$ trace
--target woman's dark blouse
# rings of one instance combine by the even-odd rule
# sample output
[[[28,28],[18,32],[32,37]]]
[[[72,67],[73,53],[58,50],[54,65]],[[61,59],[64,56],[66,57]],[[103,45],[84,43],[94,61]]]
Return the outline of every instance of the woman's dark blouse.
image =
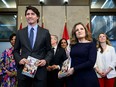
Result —
[[[93,68],[96,61],[97,50],[95,44],[92,42],[88,42],[90,43],[78,43],[72,46],[70,56],[71,54],[72,62],[71,67],[74,67],[74,73],[73,75],[69,77],[69,82],[68,87],[99,87],[99,85],[97,77],[95,72]]]

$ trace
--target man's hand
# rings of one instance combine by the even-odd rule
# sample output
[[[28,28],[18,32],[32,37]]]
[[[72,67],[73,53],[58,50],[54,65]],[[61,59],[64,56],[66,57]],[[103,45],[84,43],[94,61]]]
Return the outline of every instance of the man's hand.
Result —
[[[47,70],[50,71],[52,71],[52,66],[47,66]]]
[[[39,60],[37,64],[37,66],[45,66],[46,64],[46,60],[42,59],[44,60]]]
[[[59,69],[59,65],[52,65],[52,70]]]
[[[19,64],[21,65],[28,64],[28,60],[25,58],[24,58],[20,60]]]
[[[59,65],[51,65],[53,66],[49,66],[48,65],[47,70],[50,71],[57,69],[60,69]]]

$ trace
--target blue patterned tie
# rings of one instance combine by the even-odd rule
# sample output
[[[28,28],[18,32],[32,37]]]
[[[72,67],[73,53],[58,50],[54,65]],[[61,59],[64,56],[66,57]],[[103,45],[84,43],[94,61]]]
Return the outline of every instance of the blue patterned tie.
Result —
[[[33,32],[34,28],[31,28],[30,33],[30,39],[29,37],[31,46],[33,49],[33,44],[34,34],[34,30]]]

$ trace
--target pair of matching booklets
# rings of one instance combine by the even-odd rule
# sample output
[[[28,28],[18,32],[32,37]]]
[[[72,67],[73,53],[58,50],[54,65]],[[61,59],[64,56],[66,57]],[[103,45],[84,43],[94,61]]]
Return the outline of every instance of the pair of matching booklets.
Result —
[[[35,75],[37,70],[37,64],[39,61],[40,60],[31,56],[28,56],[27,61],[28,59],[28,64],[25,64],[24,69],[23,67],[22,74],[23,74],[32,78],[34,78]],[[60,71],[58,73],[58,78],[62,78],[67,76],[67,72],[70,68],[71,64],[71,58],[69,58],[64,61]]]

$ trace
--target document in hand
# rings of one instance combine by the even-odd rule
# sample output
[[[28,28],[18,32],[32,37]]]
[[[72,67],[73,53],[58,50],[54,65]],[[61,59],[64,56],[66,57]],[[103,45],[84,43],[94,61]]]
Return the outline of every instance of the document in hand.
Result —
[[[28,64],[25,64],[24,69],[23,67],[22,74],[23,74],[32,78],[34,78],[35,75],[37,70],[37,64],[39,61],[39,60],[33,57],[29,56],[28,55],[27,61],[28,59]]]
[[[58,78],[66,77],[67,75],[67,71],[70,69],[71,65],[71,58],[67,58],[69,59],[66,59],[63,63],[62,67],[58,74]]]

